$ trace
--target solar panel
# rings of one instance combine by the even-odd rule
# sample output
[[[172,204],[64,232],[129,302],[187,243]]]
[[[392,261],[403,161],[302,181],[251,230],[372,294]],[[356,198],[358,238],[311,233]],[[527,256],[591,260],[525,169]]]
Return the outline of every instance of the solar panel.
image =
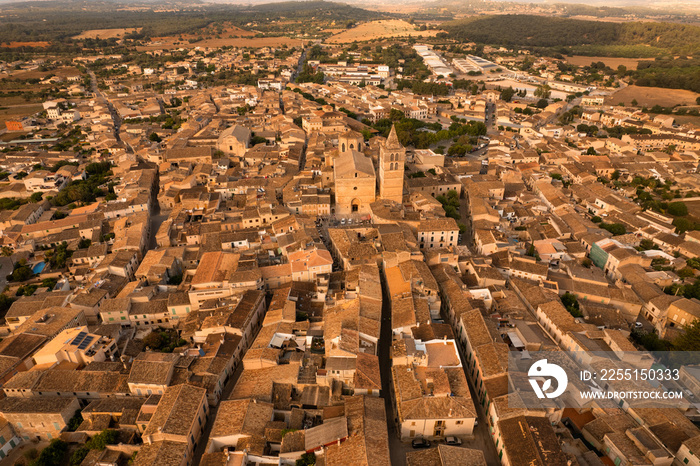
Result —
[[[75,338],[71,343],[71,345],[77,345],[87,336],[87,332],[81,331]]]
[[[88,347],[90,343],[94,338],[95,337],[89,336],[83,340],[78,347],[79,350],[83,350]]]

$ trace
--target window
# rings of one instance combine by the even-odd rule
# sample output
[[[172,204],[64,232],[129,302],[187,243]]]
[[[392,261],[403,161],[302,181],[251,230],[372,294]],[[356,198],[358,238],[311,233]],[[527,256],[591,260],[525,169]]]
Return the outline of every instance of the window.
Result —
[[[57,422],[53,422],[53,425],[56,430],[60,430],[62,428],[60,428],[58,423]]]

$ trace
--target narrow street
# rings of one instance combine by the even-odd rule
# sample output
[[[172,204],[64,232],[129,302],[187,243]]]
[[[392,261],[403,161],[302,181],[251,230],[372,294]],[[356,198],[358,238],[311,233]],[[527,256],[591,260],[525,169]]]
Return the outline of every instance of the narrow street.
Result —
[[[210,407],[208,414],[207,421],[193,454],[192,466],[199,466],[203,454],[205,453],[206,446],[215,420],[219,405],[221,401],[227,400],[243,370],[243,364],[240,363],[226,384],[222,392],[221,398],[215,407]]]
[[[486,412],[480,402],[472,380],[465,366],[462,365],[469,386],[471,397],[477,413],[478,425],[474,430],[474,439],[465,441],[462,446],[468,448],[479,450],[483,452],[486,461],[489,466],[497,466],[501,464],[496,448],[491,437],[487,420]],[[459,351],[461,362],[467,361],[461,344],[457,343],[456,345]]]
[[[460,223],[466,226],[466,230],[464,233],[460,233],[460,240],[458,244],[468,246],[472,251],[473,245],[471,239],[472,238],[471,229],[471,222],[468,213],[468,201],[466,195],[460,196],[460,204],[459,211],[461,218]]]
[[[114,134],[117,141],[120,141],[120,137],[119,132],[121,123],[121,119],[112,105],[104,96],[99,89],[97,83],[97,79],[93,71],[89,70],[90,77],[92,90],[95,95],[97,100],[101,101],[103,104],[107,106],[111,114],[114,126]]]
[[[391,321],[391,303],[388,292],[386,281],[382,277],[382,317],[379,342],[377,348],[378,352],[382,386],[382,396],[385,402],[391,462],[393,466],[402,466],[406,464],[405,452],[411,450],[410,444],[403,444],[398,437],[394,420],[395,416],[394,410],[390,395],[392,383],[391,366],[392,368],[391,351],[392,336]]]
[[[156,249],[157,247],[156,237],[158,230],[163,222],[168,218],[169,212],[167,211],[164,213],[161,211],[159,203],[156,198],[154,205],[153,211],[150,218],[150,237],[148,245],[148,250]]]
[[[378,348],[379,361],[382,380],[382,395],[385,401],[385,407],[387,415],[387,423],[391,460],[392,466],[402,466],[406,464],[406,453],[414,450],[410,442],[402,442],[399,438],[396,428],[394,408],[390,395],[392,380],[391,343],[392,339],[391,322],[391,307],[386,282],[382,278],[383,301],[382,306],[382,323]],[[480,404],[471,379],[464,368],[472,399],[477,413],[478,425],[474,430],[474,437],[470,439],[463,439],[462,447],[483,451],[488,466],[500,465],[498,454],[491,438],[484,408]],[[461,345],[457,344],[461,361],[466,361]],[[431,441],[433,446],[438,446],[439,442]]]

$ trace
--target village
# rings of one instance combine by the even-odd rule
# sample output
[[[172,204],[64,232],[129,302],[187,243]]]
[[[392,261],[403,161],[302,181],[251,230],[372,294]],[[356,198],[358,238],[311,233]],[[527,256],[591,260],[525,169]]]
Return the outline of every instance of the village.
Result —
[[[560,401],[534,406],[510,360],[530,352],[581,370],[624,367],[648,370],[656,362],[650,353],[679,338],[700,319],[700,294],[694,282],[700,274],[700,131],[666,113],[652,113],[631,102],[612,105],[613,92],[628,85],[612,70],[602,68],[594,83],[589,68],[561,70],[553,58],[490,59],[415,43],[404,49],[307,43],[305,47],[148,49],[154,63],[143,66],[118,56],[78,56],[47,79],[53,90],[36,113],[6,121],[0,151],[0,280],[4,310],[0,330],[0,457],[21,461],[25,452],[71,447],[71,465],[347,465],[700,465],[700,360],[684,365],[673,383],[638,382],[650,391],[682,390],[685,403],[662,408],[618,399],[588,400],[571,388]],[[11,78],[51,63],[0,63],[0,73]],[[234,75],[246,77],[240,83],[222,82]],[[373,54],[392,60],[367,62]],[[521,71],[523,59],[534,72]]]

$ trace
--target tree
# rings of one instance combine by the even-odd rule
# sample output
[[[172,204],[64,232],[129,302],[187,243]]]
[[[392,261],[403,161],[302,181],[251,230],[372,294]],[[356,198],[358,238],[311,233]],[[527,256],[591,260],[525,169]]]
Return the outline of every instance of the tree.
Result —
[[[534,95],[535,97],[539,97],[543,99],[547,99],[549,98],[551,94],[551,90],[550,86],[546,85],[541,85],[536,88]]]
[[[253,146],[259,144],[267,143],[267,139],[265,137],[257,136],[253,135],[251,139],[251,146]]]
[[[300,458],[296,460],[296,462],[295,466],[311,466],[316,464],[316,457],[314,453],[313,452],[311,453],[306,453],[302,454]]]
[[[684,202],[680,201],[672,202],[668,205],[667,213],[675,217],[683,217],[688,215],[688,210],[687,206]]]
[[[544,98],[542,98],[535,104],[537,108],[543,109],[547,107],[548,105],[548,100]]]
[[[617,236],[626,234],[626,229],[624,225],[617,223],[610,224],[606,223],[600,223],[600,227],[608,231],[614,235],[612,236]]]
[[[21,259],[18,263],[15,264],[13,272],[8,276],[8,280],[16,282],[22,282],[27,280],[33,276],[33,272],[31,268],[27,265],[25,259]]]
[[[630,337],[631,337],[633,341],[642,346],[648,351],[669,351],[671,348],[671,343],[666,340],[660,339],[656,333],[646,331],[639,329],[634,329],[631,333]]]
[[[60,439],[53,439],[47,448],[44,448],[39,456],[30,466],[59,466],[64,464],[64,458],[68,450],[68,444]]]
[[[510,102],[512,98],[515,94],[515,90],[511,87],[502,90],[500,94],[500,99],[506,102]]]
[[[677,233],[682,233],[691,230],[695,229],[695,224],[686,218],[678,217],[673,220],[673,224],[676,228]]]
[[[391,108],[389,116],[389,120],[394,121],[398,121],[402,120],[406,117],[405,116],[403,112],[395,108]]]
[[[570,314],[575,317],[581,317],[584,315],[580,311],[580,307],[576,297],[574,294],[567,292],[560,298],[562,303]]]
[[[154,132],[149,135],[149,140],[155,142],[160,143],[162,140],[158,134]]]
[[[79,409],[77,410],[76,410],[73,416],[69,421],[67,427],[68,431],[71,432],[75,432],[79,427],[83,420],[80,409]]]
[[[640,241],[640,246],[636,249],[644,251],[649,250],[658,250],[659,248],[652,240],[645,238]]]
[[[537,251],[534,245],[535,244],[530,244],[530,245],[526,253],[526,255],[531,257],[535,257],[537,253]]]
[[[695,320],[693,323],[685,327],[685,333],[673,340],[673,348],[677,351],[700,351],[700,320]]]
[[[10,307],[15,300],[15,299],[12,298],[1,292],[0,297],[0,314],[4,315]]]
[[[89,440],[82,446],[75,450],[70,459],[71,466],[79,466],[88,454],[90,450],[104,450],[108,444],[109,445],[118,443],[119,435],[117,431],[105,429],[101,433],[96,435]]]
[[[23,455],[26,459],[31,461],[36,460],[39,456],[39,452],[36,448],[32,448],[26,451],[25,451]]]
[[[52,267],[60,269],[66,267],[67,259],[71,257],[73,251],[68,250],[68,245],[65,241],[58,246],[57,246],[55,250],[46,252],[45,255],[46,258]]]

